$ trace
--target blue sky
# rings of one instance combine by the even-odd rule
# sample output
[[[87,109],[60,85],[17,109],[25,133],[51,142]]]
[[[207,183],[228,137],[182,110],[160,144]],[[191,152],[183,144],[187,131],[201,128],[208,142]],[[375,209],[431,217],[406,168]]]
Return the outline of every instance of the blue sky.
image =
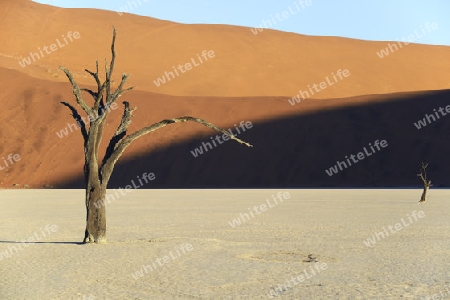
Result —
[[[309,6],[305,3],[301,6],[300,1],[306,2],[308,0],[229,0],[225,1],[211,0],[82,0],[36,0],[35,2],[43,3],[63,7],[83,7],[96,8],[115,11],[128,9],[130,13],[183,23],[194,23],[227,24],[251,27],[257,27],[265,20],[270,21],[272,16],[277,24],[267,25],[272,29],[311,35],[330,36],[339,36],[369,40],[394,41],[418,32],[422,37],[415,42],[426,44],[445,45],[450,46],[450,0],[312,0]],[[437,29],[426,30],[427,23],[437,23]],[[423,28],[427,34],[420,34]],[[281,14],[286,11],[284,19]],[[275,16],[279,14],[280,22]]]

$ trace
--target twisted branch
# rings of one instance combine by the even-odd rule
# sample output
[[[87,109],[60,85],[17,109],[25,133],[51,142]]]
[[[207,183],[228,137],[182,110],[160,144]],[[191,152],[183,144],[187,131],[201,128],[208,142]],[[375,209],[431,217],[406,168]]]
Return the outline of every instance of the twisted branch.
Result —
[[[77,83],[74,79],[72,73],[71,75],[70,71],[65,68],[61,66],[60,65],[60,69],[65,73],[69,80],[71,84],[73,89],[73,93],[75,96],[76,100],[78,104],[88,115],[92,120],[93,111],[85,102],[82,97],[80,88],[79,87]]]
[[[162,128],[168,125],[178,123],[187,122],[189,121],[198,123],[203,125],[206,127],[211,128],[228,136],[233,140],[248,147],[253,147],[252,145],[238,138],[231,134],[227,131],[217,126],[202,119],[189,116],[178,117],[180,118],[166,119],[159,122],[153,124],[135,132],[134,133],[123,138],[120,142],[116,141],[114,148],[111,153],[109,157],[105,156],[101,168],[101,174],[104,174],[103,180],[109,181],[108,174],[111,174],[111,171],[117,161],[128,146],[135,140],[147,134]],[[128,118],[127,122],[131,122]]]

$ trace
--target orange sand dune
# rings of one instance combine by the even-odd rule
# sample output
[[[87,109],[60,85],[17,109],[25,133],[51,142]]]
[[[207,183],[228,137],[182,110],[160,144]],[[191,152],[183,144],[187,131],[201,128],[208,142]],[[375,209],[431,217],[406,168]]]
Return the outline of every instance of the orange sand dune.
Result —
[[[361,119],[370,124],[362,127],[359,121],[355,123],[355,134],[345,129],[345,135],[333,137],[333,129],[314,129],[323,119],[324,127],[333,127],[330,117],[319,117],[324,113],[350,107],[373,105],[377,103],[394,102],[420,97],[420,93],[410,94],[362,96],[343,99],[309,99],[292,107],[284,97],[229,98],[193,97],[184,97],[161,95],[143,91],[132,91],[124,95],[123,99],[138,107],[130,127],[130,133],[162,119],[188,115],[200,117],[227,129],[242,121],[251,121],[255,127],[243,138],[256,145],[253,149],[231,143],[204,156],[210,166],[215,161],[231,158],[233,162],[226,166],[232,169],[239,165],[241,160],[249,162],[248,171],[252,169],[250,160],[255,160],[257,165],[269,163],[270,167],[266,170],[269,174],[275,170],[288,175],[287,165],[299,171],[305,163],[310,164],[321,160],[310,160],[311,157],[332,157],[324,152],[332,150],[320,144],[336,143],[335,151],[345,146],[350,150],[359,148],[360,143],[347,141],[355,135],[373,134],[378,122],[384,119],[395,124],[385,125],[397,130],[398,106],[381,108],[380,112],[371,112],[373,108],[368,107],[369,116]],[[0,155],[6,159],[9,154],[19,154],[22,159],[0,173],[0,187],[10,187],[16,183],[22,186],[41,187],[47,184],[61,186],[81,175],[84,157],[81,134],[75,126],[69,110],[59,102],[67,101],[75,105],[70,84],[37,79],[14,70],[0,69],[0,91],[0,100],[2,104],[0,138]],[[129,180],[125,172],[134,176],[139,173],[144,165],[156,166],[159,162],[150,155],[171,146],[180,148],[164,159],[164,169],[171,168],[175,174],[192,163],[197,170],[188,177],[223,176],[223,167],[206,171],[201,159],[192,157],[189,152],[216,133],[198,124],[188,123],[172,125],[141,138],[126,150],[121,163],[129,162],[124,170],[119,168],[113,177],[115,184]],[[424,94],[423,99],[416,99],[414,103],[428,103],[429,109],[422,105],[411,110],[409,120],[403,122],[402,127],[412,127],[406,131],[409,136],[418,132],[411,123],[440,103]],[[122,104],[118,100],[119,108],[111,112],[105,133],[101,155],[109,138],[117,127],[122,113]],[[354,112],[334,116],[344,124],[353,124]],[[313,130],[330,131],[316,142],[309,132]],[[298,157],[286,154],[301,150],[307,154]],[[302,115],[307,115],[302,123],[286,121],[293,118],[303,119]],[[434,137],[446,131],[445,127],[432,132]],[[58,137],[61,130],[66,130],[68,136]],[[308,171],[319,171],[318,167],[310,166]],[[443,120],[435,124],[446,126],[447,122]],[[180,162],[180,154],[188,157]],[[72,123],[72,131],[66,128]],[[404,102],[406,106],[417,105]],[[360,109],[358,115],[365,112]],[[170,183],[157,182],[161,185]],[[137,158],[141,160],[130,163]],[[306,135],[308,142],[303,139]],[[87,102],[90,96],[86,95]]]
[[[326,76],[333,82],[332,73],[340,69],[349,71],[350,76],[310,96],[314,98],[334,98],[370,94],[442,89],[450,87],[448,76],[443,76],[450,73],[450,47],[410,44],[381,59],[376,53],[387,46],[387,42],[374,42],[334,37],[316,37],[270,30],[254,35],[249,28],[224,25],[187,25],[128,14],[121,16],[115,12],[91,9],[63,9],[23,0],[3,0],[0,4],[0,27],[2,31],[0,38],[0,66],[19,70],[35,77],[55,81],[65,81],[63,74],[57,69],[60,64],[74,71],[78,80],[83,83],[91,83],[90,78],[85,75],[84,68],[93,69],[98,58],[103,69],[104,58],[110,58],[109,47],[111,36],[111,26],[115,25],[118,31],[117,50],[118,54],[117,77],[121,71],[133,74],[129,82],[140,90],[166,94],[189,96],[199,95],[208,96],[295,96],[300,90],[307,91],[309,86],[326,82]],[[193,60],[199,65],[184,73],[178,71],[180,75],[157,87],[153,81],[180,64],[184,65]],[[19,60],[30,56],[30,52],[36,53],[45,46],[50,47],[58,39],[63,47],[56,46],[56,50],[47,54],[23,68],[18,64]],[[214,51],[214,57],[200,63],[198,57],[204,51]],[[79,33],[79,38],[67,43],[63,41],[69,31]]]
[[[381,59],[376,54],[388,44],[334,37],[317,37],[267,30],[255,36],[248,28],[223,25],[188,25],[131,15],[92,9],[63,9],[23,0],[5,0],[0,2],[0,104],[0,167],[4,167],[9,155],[19,154],[21,159],[0,172],[0,187],[9,187],[16,183],[33,187],[52,185],[78,187],[83,164],[82,139],[74,124],[67,136],[57,137],[74,122],[68,109],[61,105],[61,101],[75,102],[69,84],[58,66],[63,65],[71,70],[81,85],[93,85],[83,68],[93,69],[97,59],[103,69],[104,58],[110,59],[111,28],[114,24],[118,31],[117,45],[116,84],[122,71],[131,74],[129,84],[137,88],[122,98],[138,108],[130,128],[131,132],[163,119],[187,115],[203,118],[226,129],[242,121],[251,121],[256,127],[243,138],[260,145],[254,152],[240,152],[240,145],[226,146],[202,159],[195,159],[188,152],[215,133],[197,124],[173,125],[141,139],[128,148],[112,181],[117,185],[142,171],[143,164],[150,162],[161,173],[173,171],[159,187],[217,186],[234,187],[275,185],[306,186],[344,186],[350,184],[361,185],[412,184],[391,170],[403,170],[405,164],[414,169],[417,160],[445,156],[446,145],[439,145],[438,136],[445,135],[447,124],[444,119],[426,128],[432,130],[433,148],[421,142],[427,139],[427,131],[414,129],[413,123],[440,105],[446,105],[447,92],[436,94],[425,91],[449,89],[450,47],[410,44]],[[378,138],[377,131],[382,135],[388,132],[399,142],[405,133],[411,141],[400,143],[396,151],[371,162],[379,167],[392,166],[381,177],[365,179],[357,173],[331,181],[324,174],[324,168],[368,142],[361,137],[368,135]],[[173,71],[172,66],[189,62],[199,64],[157,88],[153,81],[168,71]],[[301,90],[308,91],[310,86],[328,81],[326,87],[293,106],[287,101]],[[121,102],[119,108],[111,113],[104,139],[102,154],[107,140],[116,129],[122,113]],[[399,162],[395,156],[410,150],[408,146],[415,151],[408,162]],[[404,105],[409,105],[407,121],[400,122],[398,111],[405,111]],[[245,168],[248,175],[233,175],[235,165]],[[441,186],[447,184],[444,170],[439,169]],[[36,60],[25,66],[23,59],[30,59],[31,51]],[[214,165],[228,160],[233,155],[240,156],[223,165]],[[337,74],[338,69],[347,70],[341,80]],[[168,154],[161,157],[161,151],[170,145]],[[199,57],[205,49],[208,61]],[[314,174],[303,171],[305,163]],[[336,137],[336,126],[340,126],[340,136]],[[188,174],[189,180],[184,180],[180,174]],[[384,125],[377,125],[382,118]]]

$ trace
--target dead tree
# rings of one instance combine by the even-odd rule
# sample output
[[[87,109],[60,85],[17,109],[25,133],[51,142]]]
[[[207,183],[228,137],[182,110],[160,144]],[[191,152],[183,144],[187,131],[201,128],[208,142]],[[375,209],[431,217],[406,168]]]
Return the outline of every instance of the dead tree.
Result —
[[[432,186],[431,182],[432,181],[427,179],[426,168],[428,167],[428,163],[426,164],[422,162],[421,168],[420,169],[420,173],[416,175],[419,177],[420,177],[423,183],[423,192],[421,197],[418,203],[419,204],[426,201],[426,196],[428,189]]]
[[[105,81],[101,83],[98,67],[98,60],[96,64],[96,72],[85,70],[95,80],[97,87],[96,91],[86,88],[80,88],[69,70],[61,66],[59,67],[66,75],[72,86],[74,95],[77,103],[89,117],[89,127],[84,121],[75,107],[66,102],[60,102],[71,110],[73,117],[80,128],[84,143],[84,175],[86,191],[85,199],[86,211],[86,228],[83,243],[106,243],[106,218],[104,201],[107,185],[116,163],[128,146],[135,140],[147,134],[171,124],[186,122],[190,121],[198,123],[227,135],[234,140],[249,147],[253,146],[237,138],[228,132],[202,119],[189,116],[185,116],[172,119],[166,119],[127,135],[127,130],[131,122],[131,118],[136,108],[130,109],[130,104],[124,100],[124,109],[122,118],[118,127],[111,139],[102,159],[100,161],[98,152],[107,118],[111,107],[119,97],[134,87],[123,88],[130,75],[122,74],[121,81],[116,90],[111,90],[112,77],[116,55],[115,48],[116,31],[114,27],[111,48],[112,59],[109,65],[105,61]],[[93,98],[93,106],[88,106],[82,97],[82,91],[90,94]]]

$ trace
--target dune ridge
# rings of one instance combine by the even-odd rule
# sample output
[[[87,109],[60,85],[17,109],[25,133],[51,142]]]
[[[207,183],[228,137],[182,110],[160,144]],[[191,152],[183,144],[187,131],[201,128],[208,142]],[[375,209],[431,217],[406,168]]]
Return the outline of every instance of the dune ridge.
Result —
[[[229,25],[183,24],[129,14],[120,15],[116,12],[91,9],[63,9],[27,1],[9,1],[0,2],[0,26],[5,29],[0,38],[2,58],[0,66],[19,70],[35,77],[56,81],[65,81],[63,74],[56,69],[62,64],[73,71],[79,83],[90,84],[90,78],[84,74],[84,68],[93,68],[96,59],[102,62],[110,56],[109,49],[112,25],[118,29],[117,50],[117,71],[131,73],[130,84],[135,85],[137,89],[159,93],[183,96],[294,96],[301,90],[305,90],[311,85],[325,81],[326,77],[340,69],[348,69],[352,76],[340,83],[321,91],[320,98],[337,98],[371,94],[443,89],[450,87],[449,81],[444,77],[435,74],[448,74],[450,70],[450,47],[410,44],[382,59],[376,54],[388,46],[388,42],[377,42],[335,37],[317,37],[271,30],[267,30],[255,36],[249,28]],[[204,50],[213,50],[216,55],[214,59],[158,87],[154,82],[175,67],[197,57]],[[79,32],[80,39],[22,68],[19,63],[19,57],[25,58],[69,32]]]

